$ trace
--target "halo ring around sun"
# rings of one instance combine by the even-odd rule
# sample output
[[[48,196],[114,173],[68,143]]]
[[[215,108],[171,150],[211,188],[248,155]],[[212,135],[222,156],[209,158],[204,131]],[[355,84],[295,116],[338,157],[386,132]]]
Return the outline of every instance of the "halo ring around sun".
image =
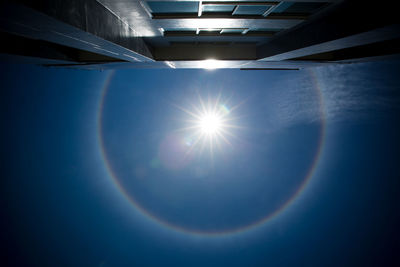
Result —
[[[225,237],[244,233],[259,228],[275,218],[295,202],[310,182],[317,167],[322,151],[325,139],[325,131],[326,125],[324,108],[323,103],[323,98],[319,82],[315,73],[311,70],[309,74],[312,79],[313,85],[319,100],[320,127],[319,132],[318,142],[314,157],[304,178],[296,190],[279,208],[259,219],[245,226],[219,231],[205,231],[185,228],[171,223],[156,216],[148,211],[130,194],[125,189],[112,168],[105,149],[102,131],[103,108],[108,89],[114,75],[115,71],[111,71],[105,79],[101,93],[97,111],[97,140],[102,161],[106,168],[109,177],[120,193],[131,205],[135,210],[158,225],[170,230],[187,235],[206,237]],[[220,129],[219,118],[213,114],[206,114],[200,119],[198,127],[206,134],[213,134]]]

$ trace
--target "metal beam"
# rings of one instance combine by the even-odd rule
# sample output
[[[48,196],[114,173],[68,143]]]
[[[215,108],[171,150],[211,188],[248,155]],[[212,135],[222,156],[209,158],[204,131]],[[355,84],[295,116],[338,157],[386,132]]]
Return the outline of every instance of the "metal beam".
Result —
[[[319,2],[324,3],[328,2],[329,3],[333,3],[343,1],[341,0],[290,0],[290,2]],[[149,0],[149,1],[168,2],[185,2],[187,1],[192,2],[196,0]],[[210,2],[216,2],[220,3],[229,2],[234,2],[230,0],[222,0],[220,1],[207,1]],[[266,1],[269,2],[278,3],[282,1]],[[251,1],[254,2],[267,2],[263,0],[259,0],[261,1]],[[131,0],[134,1],[143,1],[141,0]],[[117,1],[119,0],[115,0]]]
[[[224,34],[223,29],[219,32],[210,32],[204,31],[206,32],[201,32],[201,29],[197,29],[197,31],[196,32],[184,31],[165,31],[164,34],[165,37],[186,37],[207,36],[231,36],[243,38],[250,36],[258,36],[263,37],[265,36],[270,37],[275,35],[275,33],[273,32],[265,32],[261,31],[249,32],[249,29],[245,29],[244,28],[242,32],[234,33],[225,33]]]
[[[116,58],[128,61],[150,61],[152,56],[150,50],[142,39],[136,36],[132,29],[109,10],[94,0],[90,0],[80,1],[76,0],[66,1],[55,1],[46,0],[42,1],[14,1],[23,3],[17,3],[7,2],[0,4],[0,26],[3,31],[30,38],[43,40]]]
[[[240,70],[254,70],[252,71],[257,70],[301,70],[298,68],[240,68]]]
[[[185,69],[203,69],[209,66],[209,61],[201,60],[192,60],[190,61],[167,61],[145,62],[139,62],[135,63],[127,62],[122,62],[102,64],[88,64],[84,65],[80,64],[74,65],[70,64],[61,66],[66,67],[84,69],[158,69],[162,68]],[[287,69],[301,69],[313,67],[335,65],[342,64],[329,62],[328,63],[314,62],[288,61],[282,62],[272,62],[248,60],[221,60],[216,62],[216,68],[227,69]]]
[[[248,1],[244,2],[230,1],[222,1],[224,2],[218,1],[204,1],[203,0],[202,5],[227,5],[246,6],[263,6],[265,5],[270,6],[274,6],[279,4],[279,2],[261,1]]]
[[[400,38],[400,24],[398,25],[393,25],[354,35],[347,37],[341,38],[331,41],[321,43],[303,48],[298,49],[272,56],[261,59],[267,61],[278,61],[297,58],[332,51],[353,47],[385,41]]]
[[[398,26],[392,27],[388,25],[400,23],[396,8],[385,5],[373,5],[367,1],[360,6],[360,3],[355,1],[344,1],[339,3],[336,3],[312,17],[304,23],[278,35],[273,39],[265,44],[257,48],[257,57],[261,60],[284,60],[309,55],[314,53],[318,53],[381,41],[398,34]],[[386,14],[378,19],[377,19],[375,14]]]
[[[159,25],[166,29],[194,28],[249,28],[272,29],[276,29],[278,30],[287,29],[295,26],[304,21],[302,20],[291,20],[277,19],[275,20],[257,19],[200,19],[194,18],[196,19],[168,19],[162,20],[162,24]]]
[[[152,13],[152,20],[175,19],[200,19],[198,20],[207,19],[239,19],[272,20],[280,19],[285,20],[305,20],[308,18],[308,14],[270,14],[269,16],[257,15],[236,15],[235,10],[230,14],[224,13],[220,13],[214,12],[205,14],[204,12],[200,17],[195,13],[192,14],[188,13]]]
[[[199,1],[198,8],[198,17],[201,17],[202,16],[202,12],[203,8],[202,5],[202,1]]]

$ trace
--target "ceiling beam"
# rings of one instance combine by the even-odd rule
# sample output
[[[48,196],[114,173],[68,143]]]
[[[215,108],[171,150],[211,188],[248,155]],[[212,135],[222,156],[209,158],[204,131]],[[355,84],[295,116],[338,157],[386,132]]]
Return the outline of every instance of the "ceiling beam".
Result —
[[[29,38],[38,39],[95,53],[128,61],[145,61],[152,60],[152,55],[150,50],[142,38],[136,36],[133,30],[125,23],[109,10],[94,0],[90,0],[80,1],[76,0],[64,1],[60,0],[28,1],[23,1],[5,2],[0,4],[0,26],[3,31]]]
[[[381,41],[397,36],[399,32],[398,26],[390,26],[400,23],[396,7],[388,5],[373,5],[367,1],[362,5],[357,1],[343,1],[332,5],[309,19],[305,22],[283,33],[278,35],[273,39],[257,48],[257,57],[261,60],[284,60],[309,55],[313,53],[318,53]],[[383,16],[377,17],[376,14],[386,14]]]

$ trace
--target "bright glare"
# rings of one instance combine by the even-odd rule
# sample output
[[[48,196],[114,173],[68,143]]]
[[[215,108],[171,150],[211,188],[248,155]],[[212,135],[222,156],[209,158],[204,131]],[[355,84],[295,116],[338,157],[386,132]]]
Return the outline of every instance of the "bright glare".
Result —
[[[237,119],[232,117],[232,111],[236,109],[239,105],[231,107],[227,100],[222,100],[220,94],[213,99],[209,97],[206,103],[199,95],[198,103],[188,103],[188,108],[175,105],[187,114],[187,124],[180,130],[185,132],[184,142],[188,149],[188,153],[195,151],[201,152],[207,146],[209,147],[210,155],[212,158],[214,153],[214,148],[223,149],[223,143],[230,145],[232,145],[229,139],[234,138],[233,130],[235,129],[242,128],[232,123]]]
[[[207,114],[203,115],[200,119],[199,124],[200,127],[202,132],[209,135],[215,134],[219,132],[221,132],[220,131],[222,127],[222,121],[220,117],[216,114],[210,113],[212,114]]]
[[[212,70],[225,67],[225,63],[223,61],[212,59],[206,59],[208,60],[203,60],[199,62],[199,67],[209,70]]]

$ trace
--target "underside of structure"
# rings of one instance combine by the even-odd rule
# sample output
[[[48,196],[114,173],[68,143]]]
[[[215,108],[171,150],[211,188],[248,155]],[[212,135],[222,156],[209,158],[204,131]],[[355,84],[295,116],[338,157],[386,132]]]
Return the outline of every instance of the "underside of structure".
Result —
[[[32,1],[23,0],[19,1],[1,1],[0,6],[0,34],[2,42],[0,53],[0,62],[20,62],[54,66],[90,69],[136,68],[239,68],[245,70],[264,70],[273,69],[296,70],[301,68],[331,64],[346,64],[356,62],[396,57],[400,54],[400,26],[396,8],[393,3],[379,3],[366,1],[314,0],[270,1],[255,0],[221,1],[169,0],[51,0]]]

